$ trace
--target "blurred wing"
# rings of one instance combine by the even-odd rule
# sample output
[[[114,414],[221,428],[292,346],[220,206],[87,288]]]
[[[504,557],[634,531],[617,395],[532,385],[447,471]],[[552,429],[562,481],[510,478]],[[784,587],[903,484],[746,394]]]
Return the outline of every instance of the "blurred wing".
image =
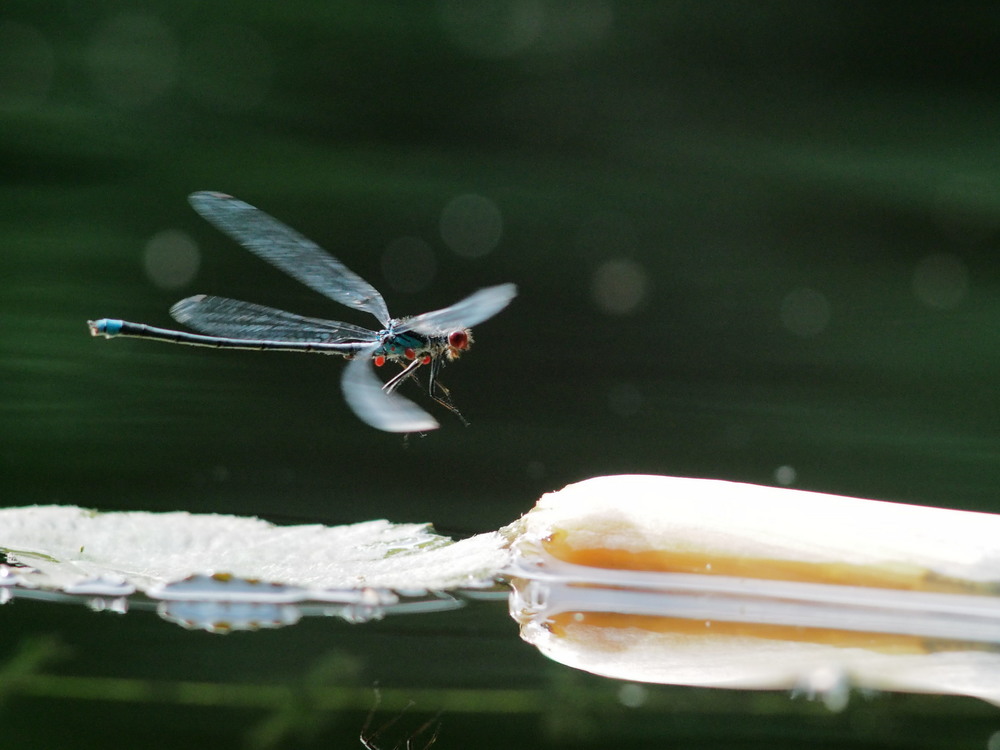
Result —
[[[518,292],[515,284],[508,283],[479,290],[468,297],[447,308],[418,315],[404,320],[396,326],[395,331],[402,332],[412,330],[425,335],[442,335],[460,329],[474,326],[481,322],[490,318],[505,308]]]
[[[225,194],[213,192],[196,192],[189,197],[190,204],[204,218],[258,256],[314,290],[340,303],[372,314],[386,327],[390,319],[384,299],[375,288],[313,242],[255,207]]]
[[[181,300],[171,308],[170,313],[174,319],[202,333],[229,338],[280,341],[336,343],[342,341],[373,341],[377,335],[373,332],[347,323],[305,317],[281,310],[242,301],[214,296],[198,295]]]
[[[415,404],[394,392],[390,393],[383,391],[383,384],[375,375],[371,362],[371,355],[378,346],[374,345],[358,352],[345,368],[341,383],[344,397],[349,406],[362,421],[379,430],[402,433],[422,432],[439,428],[438,422]]]

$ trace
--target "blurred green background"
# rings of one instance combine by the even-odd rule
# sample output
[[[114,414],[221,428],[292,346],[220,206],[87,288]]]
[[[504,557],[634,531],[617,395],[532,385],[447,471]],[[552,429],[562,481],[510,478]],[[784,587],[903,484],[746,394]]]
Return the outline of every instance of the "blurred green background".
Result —
[[[67,503],[101,508],[240,513],[284,522],[431,521],[446,534],[496,529],[526,511],[541,493],[593,475],[640,472],[721,478],[997,512],[1000,333],[1000,76],[1000,9],[991,4],[650,2],[527,0],[404,2],[5,2],[0,9],[0,414],[0,477],[4,504]],[[500,605],[367,627],[323,621],[274,633],[220,637],[186,633],[145,614],[116,617],[21,601],[1,610],[6,635],[0,659],[11,659],[26,636],[49,632],[71,650],[57,664],[66,675],[283,684],[305,679],[324,652],[341,648],[359,663],[358,687],[540,689],[547,703],[531,714],[442,715],[441,747],[628,741],[629,745],[776,746],[808,740],[813,746],[985,747],[996,712],[959,700],[882,697],[835,717],[810,704],[680,688],[635,719],[583,721],[568,709],[573,694],[605,690],[612,712],[616,687],[549,664],[522,643]],[[508,310],[477,328],[477,344],[443,377],[471,427],[421,400],[443,423],[438,432],[405,440],[358,423],[341,400],[339,358],[212,351],[87,336],[86,320],[107,316],[171,327],[167,308],[180,297],[207,292],[369,326],[364,316],[327,301],[256,259],[195,215],[185,196],[203,188],[228,192],[261,208],[320,243],[381,290],[397,317],[442,307],[483,286],[512,280],[522,291]],[[249,709],[196,710],[175,702],[109,702],[5,695],[12,737],[39,747],[105,747],[108,735],[94,727],[128,714],[127,730],[194,747],[244,747]],[[349,719],[270,746],[351,746],[364,716]],[[928,714],[938,718],[915,736],[900,727]]]

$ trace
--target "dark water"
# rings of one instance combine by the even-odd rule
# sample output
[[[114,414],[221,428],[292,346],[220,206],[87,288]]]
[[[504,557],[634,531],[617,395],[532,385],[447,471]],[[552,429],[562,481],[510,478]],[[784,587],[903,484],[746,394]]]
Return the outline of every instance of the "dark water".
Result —
[[[101,508],[240,513],[285,522],[430,521],[452,535],[497,528],[526,511],[541,493],[588,476],[640,471],[772,483],[781,476],[799,488],[997,512],[1000,319],[1000,155],[995,50],[1000,20],[991,8],[698,3],[442,2],[78,4],[10,1],[0,17],[0,348],[0,472],[4,504],[67,503]],[[195,747],[240,747],[267,720],[275,722],[273,747],[352,746],[376,680],[391,698],[410,690],[418,704],[381,743],[390,748],[445,705],[436,690],[470,691],[468,710],[443,710],[441,747],[627,743],[640,746],[984,747],[1000,722],[995,710],[969,700],[888,696],[856,701],[842,714],[780,696],[655,687],[641,710],[623,708],[615,685],[549,664],[520,641],[501,604],[360,626],[321,620],[280,631],[222,637],[183,631],[145,613],[117,616],[33,601],[4,607],[0,661],[12,663],[27,638],[50,635],[69,650],[43,667],[44,674],[120,680],[300,686],[335,653],[355,665],[316,679],[354,689],[351,712],[186,703],[169,692],[104,701],[9,688],[2,707],[7,740],[40,747],[96,747],[136,739]],[[368,324],[262,264],[199,219],[184,198],[199,188],[227,191],[267,210],[328,248],[383,291],[396,316],[442,307],[479,287],[513,280],[522,294],[506,312],[478,328],[475,348],[443,375],[471,428],[440,414],[441,431],[405,441],[359,424],[339,398],[340,360],[322,357],[215,352],[87,337],[85,320],[109,316],[169,326],[168,307],[180,297],[207,292]],[[190,281],[156,282],[144,267],[151,240],[167,230],[185,234],[201,252]],[[473,257],[452,252],[440,226],[453,200],[466,194],[481,198],[472,237],[493,251]],[[385,249],[401,238],[418,238],[415,266],[392,266]],[[496,689],[526,691],[503,711]]]

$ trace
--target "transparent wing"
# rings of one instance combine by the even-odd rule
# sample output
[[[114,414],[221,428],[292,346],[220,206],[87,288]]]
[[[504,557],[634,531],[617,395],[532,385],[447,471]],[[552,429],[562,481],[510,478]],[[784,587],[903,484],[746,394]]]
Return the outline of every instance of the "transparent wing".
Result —
[[[171,308],[170,313],[174,319],[200,332],[215,336],[240,339],[259,339],[277,341],[312,342],[334,343],[341,341],[373,341],[377,337],[374,332],[346,323],[300,316],[286,311],[223,297],[198,295],[181,300]]]
[[[390,319],[384,299],[375,288],[313,242],[255,207],[225,194],[214,192],[198,192],[189,196],[190,203],[201,216],[255,254],[316,291],[340,303],[372,314],[386,327]]]
[[[428,431],[438,428],[439,424],[434,418],[412,402],[394,392],[388,393],[384,391],[382,382],[376,377],[371,361],[371,356],[378,344],[358,352],[345,368],[341,383],[345,401],[360,419],[374,428],[389,432],[407,433]]]
[[[462,328],[471,327],[495,315],[507,306],[517,293],[516,285],[508,283],[479,290],[468,297],[447,308],[418,315],[401,321],[395,328],[398,333],[412,330],[425,335],[443,335]]]

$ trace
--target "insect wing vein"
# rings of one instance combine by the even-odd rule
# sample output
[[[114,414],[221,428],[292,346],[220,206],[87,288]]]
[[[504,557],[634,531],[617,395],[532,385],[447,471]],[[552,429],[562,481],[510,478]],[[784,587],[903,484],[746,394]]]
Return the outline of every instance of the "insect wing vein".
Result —
[[[443,335],[455,330],[473,326],[492,317],[505,308],[517,294],[516,284],[508,283],[482,289],[446,308],[418,315],[403,320],[394,328],[398,333],[412,330],[425,335]]]
[[[201,216],[255,254],[316,291],[342,304],[374,315],[383,325],[387,325],[390,319],[385,301],[375,288],[309,239],[260,210],[244,202],[225,194],[205,191],[192,194],[189,198],[191,205]]]
[[[348,323],[300,316],[289,312],[252,303],[222,297],[199,295],[181,300],[172,307],[170,312],[174,319],[200,332],[215,336],[239,339],[261,339],[279,341],[334,343],[344,341],[373,341],[376,333]]]

